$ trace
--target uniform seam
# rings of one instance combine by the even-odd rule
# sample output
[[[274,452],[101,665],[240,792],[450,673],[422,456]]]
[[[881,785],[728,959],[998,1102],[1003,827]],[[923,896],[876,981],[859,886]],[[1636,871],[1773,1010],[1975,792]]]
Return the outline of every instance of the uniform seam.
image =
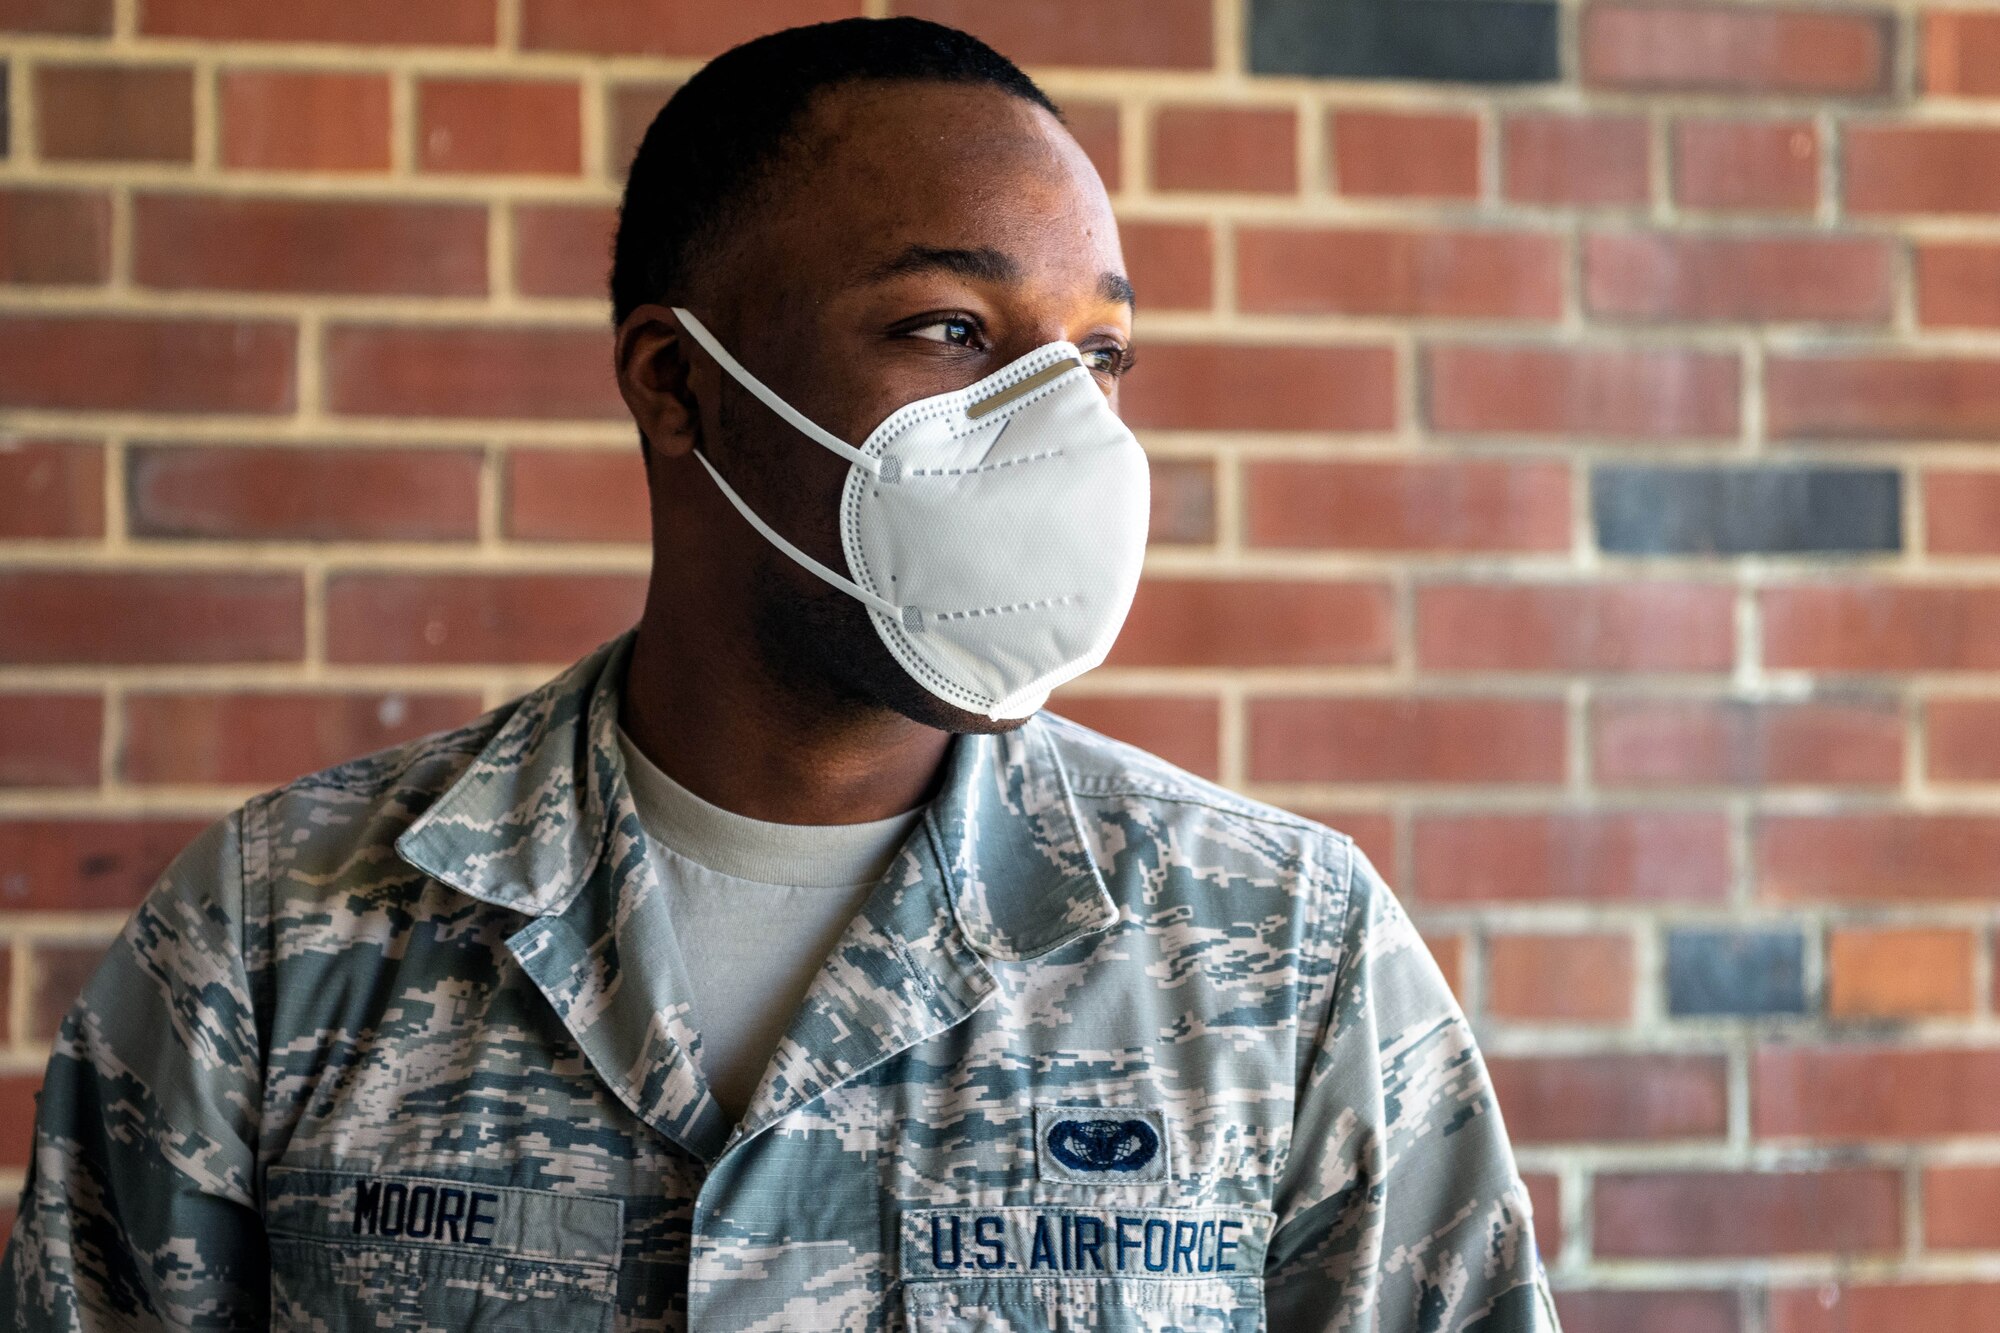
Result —
[[[1252,821],[1302,831],[1313,831],[1317,826],[1311,821],[1280,811],[1265,811],[1234,803],[1222,797],[1210,797],[1186,788],[1159,786],[1119,779],[1098,779],[1080,777],[1072,780],[1072,788],[1079,795],[1098,797],[1137,796],[1184,805],[1198,806]]]
[[[1332,909],[1314,913],[1312,924],[1315,931],[1332,920],[1344,942],[1349,932],[1345,929],[1354,907],[1353,887],[1359,846],[1351,836],[1328,829],[1328,834],[1338,839],[1344,860],[1336,902],[1329,905]],[[1316,1020],[1310,1049],[1314,1059],[1326,1043],[1345,983],[1349,975],[1354,950],[1343,942],[1322,1010]],[[1282,1159],[1275,1165],[1273,1183],[1284,1179],[1295,1142],[1288,1134]],[[1313,1069],[1310,1060],[1303,1078],[1296,1089],[1293,1117],[1295,1129],[1299,1106],[1312,1079]],[[1273,1228],[1269,1253],[1276,1248],[1276,1242],[1285,1225],[1278,1223]]]

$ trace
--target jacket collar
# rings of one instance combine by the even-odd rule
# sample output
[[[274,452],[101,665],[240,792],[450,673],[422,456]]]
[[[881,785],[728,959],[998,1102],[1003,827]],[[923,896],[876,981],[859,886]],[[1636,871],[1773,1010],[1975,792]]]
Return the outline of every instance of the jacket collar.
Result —
[[[470,896],[534,917],[564,913],[614,846],[613,808],[630,805],[616,734],[619,694],[634,634],[628,630],[521,700],[469,767],[397,840],[397,850],[410,865]],[[995,960],[1027,960],[1112,923],[1118,914],[1083,828],[1069,779],[1048,728],[1035,718],[1017,730],[997,736],[963,734],[953,741],[944,781],[923,823],[934,844],[958,924],[976,951]]]

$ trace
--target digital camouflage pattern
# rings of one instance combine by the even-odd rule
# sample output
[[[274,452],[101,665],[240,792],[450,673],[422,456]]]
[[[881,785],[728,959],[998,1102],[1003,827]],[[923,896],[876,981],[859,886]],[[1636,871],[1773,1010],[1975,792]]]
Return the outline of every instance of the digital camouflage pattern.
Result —
[[[629,634],[538,691],[466,727],[326,771],[250,801],[190,845],[137,912],[59,1032],[40,1104],[33,1159],[0,1286],[0,1326],[22,1329],[909,1330],[1543,1331],[1557,1328],[1528,1208],[1480,1054],[1435,965],[1374,867],[1345,835],[1242,798],[1046,713],[1010,735],[957,740],[943,791],[821,970],[740,1125],[707,1095],[680,955],[622,770],[614,728]]]

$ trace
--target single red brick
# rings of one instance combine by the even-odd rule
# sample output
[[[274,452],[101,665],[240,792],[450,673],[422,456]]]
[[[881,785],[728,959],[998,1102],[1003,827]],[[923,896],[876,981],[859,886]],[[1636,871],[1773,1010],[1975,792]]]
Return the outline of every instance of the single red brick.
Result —
[[[1464,957],[1466,949],[1466,938],[1462,935],[1439,936],[1426,934],[1421,937],[1426,948],[1431,954],[1448,986],[1463,1008],[1467,1001],[1464,989]]]
[[[1857,927],[1830,931],[1828,943],[1827,1013],[1835,1019],[1863,1019],[1969,1015],[1973,1009],[1975,936],[1964,929],[1865,928]]]
[[[1297,190],[1297,119],[1292,109],[1171,105],[1157,111],[1153,133],[1153,183],[1157,189],[1236,192],[1289,193]]]
[[[1572,1023],[1624,1023],[1632,1017],[1634,982],[1633,946],[1626,934],[1581,934],[1535,935],[1497,934],[1489,936],[1487,960],[1488,1008],[1492,1015],[1512,1020]]]
[[[1249,312],[1457,317],[1553,320],[1561,316],[1566,256],[1562,238],[1548,234],[1489,231],[1425,231],[1248,227],[1239,228],[1237,240],[1239,305]]]
[[[523,294],[533,296],[602,298],[607,290],[616,210],[607,205],[521,205],[514,207],[515,246],[515,287]]]
[[[1769,1333],[1941,1333],[1989,1333],[2000,1324],[2000,1283],[1909,1282],[1869,1284],[1821,1283],[1811,1287],[1771,1291]]]
[[[51,160],[162,162],[191,162],[193,155],[193,76],[187,66],[44,64],[37,69],[34,83],[42,157]]]
[[[1117,103],[1073,100],[1062,103],[1062,112],[1072,134],[1091,160],[1108,192],[1118,192],[1122,183],[1122,159],[1121,112]]]
[[[128,459],[131,526],[136,536],[233,540],[445,540],[477,537],[481,455],[478,451],[407,448],[141,446]]]
[[[1411,887],[1425,905],[1518,901],[1655,902],[1719,902],[1727,897],[1731,875],[1728,819],[1724,813],[1701,810],[1575,811],[1421,815],[1415,820]]]
[[[610,92],[607,138],[607,174],[621,182],[626,179],[630,166],[653,120],[678,87],[677,82],[648,82],[616,85]]]
[[[1933,697],[1923,703],[1928,776],[1934,781],[2000,782],[2000,699]]]
[[[1748,322],[1885,322],[1891,313],[1894,281],[1892,244],[1882,238],[1817,236],[1751,237],[1654,233],[1591,234],[1584,248],[1585,307],[1596,315],[1651,320],[1714,320]]]
[[[126,664],[251,662],[298,659],[303,651],[303,587],[297,575],[222,572],[74,571],[19,568],[0,573],[0,623],[11,627],[0,639],[0,664]]]
[[[332,412],[349,415],[521,418],[622,419],[628,415],[610,367],[610,337],[600,330],[532,325],[335,325],[325,335],[327,404]]]
[[[1954,555],[1986,555],[2000,551],[2000,473],[1983,470],[1928,468],[1922,479],[1926,549],[1935,554]]]
[[[1981,670],[2000,668],[2000,587],[1816,581],[1766,586],[1761,592],[1765,663],[1771,667],[1855,672]]]
[[[1214,64],[1212,11],[1209,0],[1112,0],[1081,7],[1059,0],[1013,0],[1002,6],[986,0],[892,0],[891,10],[969,31],[1023,65],[1207,69]]]
[[[1918,320],[1928,327],[2000,328],[2000,243],[1942,242],[1918,242],[1915,254],[1915,284]]]
[[[1558,1316],[1564,1333],[1741,1333],[1735,1290],[1650,1290],[1600,1289],[1596,1290],[1567,1290],[1555,1293]]]
[[[639,575],[500,573],[493,574],[353,573],[330,577],[325,597],[329,659],[342,663],[456,664],[477,663],[567,663],[633,625],[643,602],[645,579]]]
[[[486,208],[476,205],[140,193],[134,200],[134,275],[139,284],[158,288],[342,294],[483,295],[486,291]]]
[[[33,911],[128,911],[136,905],[179,852],[208,822],[181,818],[59,818],[13,817],[0,820],[0,910]]]
[[[2000,1210],[1994,1207],[1995,1198],[2000,1198],[2000,1165],[1935,1166],[1925,1170],[1922,1177],[1924,1242],[1927,1249],[2000,1249]]]
[[[105,508],[104,454],[101,446],[76,442],[0,439],[0,538],[95,538],[103,535]]]
[[[1564,551],[1570,546],[1571,467],[1565,462],[1469,458],[1433,461],[1362,460],[1330,462],[1274,461],[1247,464],[1247,537],[1252,546],[1421,551]]]
[[[223,40],[413,45],[492,45],[496,40],[496,15],[492,0],[428,0],[415,6],[402,0],[292,0],[280,6],[257,0],[147,0],[141,5],[140,31],[147,35]]]
[[[1118,666],[1331,666],[1387,663],[1391,654],[1391,600],[1388,585],[1373,581],[1152,578],[1142,580],[1130,614],[1108,661]]]
[[[1639,116],[1526,113],[1507,117],[1503,131],[1503,176],[1506,198],[1521,203],[1580,206],[1632,205],[1645,203],[1650,195],[1651,134],[1645,120]]]
[[[1592,707],[1592,773],[1598,783],[1608,785],[1678,786],[1787,784],[1893,786],[1901,783],[1904,729],[1900,705],[1894,698],[1768,702],[1726,698],[1611,698],[1598,699]]]
[[[1626,671],[1725,671],[1734,663],[1734,588],[1722,583],[1649,580],[1618,583],[1436,583],[1419,586],[1416,596],[1416,652],[1420,667],[1427,670]]]
[[[1553,1264],[1562,1249],[1563,1234],[1561,1221],[1559,1177],[1549,1173],[1524,1172],[1521,1177],[1529,1194],[1537,1250],[1547,1264]]]
[[[417,85],[419,168],[432,172],[577,174],[581,168],[581,111],[579,86],[572,81],[493,78],[428,78]]]
[[[1884,1045],[1803,1046],[1770,1044],[1754,1051],[1751,1067],[1752,1130],[1757,1137],[1870,1138],[1915,1138],[2000,1132],[2000,1048],[1967,1046],[1933,1049],[1905,1049]]]
[[[0,787],[15,786],[42,787],[95,786],[99,780],[99,755],[102,732],[102,702],[96,694],[44,694],[0,693]]]
[[[1597,87],[1864,96],[1888,93],[1893,49],[1893,23],[1885,12],[1861,10],[1750,8],[1729,5],[1619,4],[1600,1],[1587,6],[1581,26],[1583,81]]]
[[[1220,775],[1220,704],[1214,697],[1080,694],[1063,691],[1054,698],[1052,710],[1083,725],[1142,748],[1203,777],[1214,779]]]
[[[113,0],[0,0],[0,31],[44,33],[80,36],[111,36],[113,29]]]
[[[1925,90],[1933,95],[1987,97],[2000,96],[2000,10],[1939,10],[1923,14],[1923,71]]]
[[[1727,1066],[1723,1056],[1609,1052],[1593,1052],[1569,1055],[1495,1056],[1487,1060],[1495,1092],[1512,1140],[1517,1144],[1633,1141],[1675,1139],[1719,1139],[1727,1129]]]
[[[1677,204],[1688,209],[1747,210],[1811,213],[1819,198],[1820,148],[1817,128],[1810,120],[1750,120],[1705,118],[1677,120],[1673,132],[1674,187]]]
[[[224,70],[217,76],[221,162],[224,167],[258,170],[335,171],[386,171],[391,165],[391,85],[387,75],[327,70]]]
[[[297,329],[290,321],[50,314],[0,316],[0,406],[117,411],[288,412],[293,409]]]
[[[1448,696],[1359,697],[1273,697],[1251,700],[1249,718],[1249,768],[1252,781],[1382,783],[1560,783],[1565,771],[1566,718],[1560,700]]]
[[[1601,436],[1628,438],[1734,438],[1739,432],[1740,363],[1734,354],[1624,347],[1517,347],[1463,344],[1432,347],[1427,356],[1431,425],[1440,431],[1482,434]]]
[[[1601,1173],[1594,1178],[1593,1255],[1605,1258],[1681,1259],[1831,1253],[1844,1255],[1895,1250],[1900,1244],[1901,1172],[1884,1168],[1837,1168],[1813,1171],[1685,1171],[1642,1173]]]
[[[1477,118],[1468,114],[1349,110],[1333,112],[1328,132],[1333,154],[1333,171],[1339,193],[1350,196],[1450,199],[1474,199],[1481,190],[1480,131]]]
[[[1140,305],[1147,310],[1209,310],[1213,305],[1213,237],[1206,223],[1124,222],[1119,226],[1127,269]]]
[[[2000,896],[2000,878],[1993,870],[2000,857],[2000,819],[1973,814],[1848,811],[1840,814],[1765,814],[1758,818],[1755,835],[1760,896],[1773,901],[1881,903],[1970,901],[1987,902]]]
[[[680,0],[596,0],[584,6],[563,0],[524,0],[521,16],[521,45],[526,49],[665,56],[711,56],[769,31],[862,15],[861,0],[757,0],[749,4],[688,4]]]
[[[1135,428],[1248,431],[1385,432],[1396,427],[1396,353],[1391,346],[1374,344],[1328,346],[1289,344],[1150,343],[1139,353],[1138,364],[1121,389],[1123,416]]]
[[[23,1169],[28,1165],[33,1143],[33,1135],[38,1106],[37,1094],[42,1080],[39,1074],[0,1074],[0,1168]]]
[[[89,285],[104,283],[109,277],[111,208],[109,195],[102,192],[28,188],[0,189],[0,284]]]
[[[262,692],[258,693],[139,693],[127,696],[122,768],[126,781],[139,784],[211,784],[271,787],[357,756],[464,723],[482,710],[478,694]]]
[[[650,535],[648,483],[638,449],[630,446],[611,450],[547,449],[514,448],[506,454],[504,528],[510,538],[534,541],[644,542]]]
[[[38,942],[32,947],[32,988],[28,1013],[28,1039],[39,1043],[51,1041],[57,1036],[62,1022],[102,963],[108,947],[108,942],[68,945]]]
[[[1772,356],[1767,363],[1765,382],[1769,431],[1775,439],[1907,439],[2000,440],[2000,358],[1825,356]]]
[[[1859,214],[1901,213],[1986,214],[2000,212],[2000,128],[1936,125],[1855,124],[1843,128],[1846,207]]]

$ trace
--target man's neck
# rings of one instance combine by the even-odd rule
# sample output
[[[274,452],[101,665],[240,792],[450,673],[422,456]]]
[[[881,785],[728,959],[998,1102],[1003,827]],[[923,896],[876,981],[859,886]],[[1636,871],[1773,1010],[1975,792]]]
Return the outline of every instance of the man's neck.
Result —
[[[848,824],[887,818],[924,804],[935,792],[952,736],[884,709],[809,703],[780,689],[755,662],[727,662],[693,636],[672,633],[649,605],[627,667],[620,716],[625,731],[644,754],[682,786],[712,804],[753,819],[790,824]]]

